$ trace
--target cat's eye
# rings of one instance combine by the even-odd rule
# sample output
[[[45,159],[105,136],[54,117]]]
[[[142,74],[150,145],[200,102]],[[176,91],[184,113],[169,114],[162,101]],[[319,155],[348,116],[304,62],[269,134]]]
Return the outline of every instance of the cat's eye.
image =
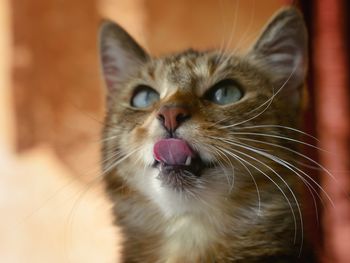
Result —
[[[236,81],[235,81],[231,79],[226,79],[221,81],[216,84],[206,92],[204,98],[213,102],[217,104],[224,105],[230,104],[238,101],[243,97],[243,93],[240,88]]]
[[[159,93],[150,87],[145,85],[141,85],[136,88],[130,103],[132,107],[139,108],[146,108],[150,106],[154,103],[159,100]]]

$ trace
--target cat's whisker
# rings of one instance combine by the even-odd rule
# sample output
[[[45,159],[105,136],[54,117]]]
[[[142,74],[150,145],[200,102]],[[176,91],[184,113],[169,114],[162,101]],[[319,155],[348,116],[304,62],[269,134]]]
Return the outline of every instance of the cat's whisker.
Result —
[[[226,158],[226,163],[231,167],[232,175],[232,183],[230,183],[228,175],[226,173],[224,168],[225,166],[219,159],[218,162],[220,162],[224,172],[227,178],[228,182],[230,186],[229,194],[232,190],[234,185],[234,167],[231,161],[226,155],[221,153],[217,148],[213,147],[209,147],[218,154],[218,156],[224,157],[225,160]]]
[[[265,156],[267,153],[270,157],[274,155],[269,154],[264,151],[262,151],[259,149],[250,145],[244,144],[243,143],[236,140],[220,138],[211,136],[213,139],[217,139],[222,140],[230,144],[233,144],[237,146],[242,147],[241,145],[246,146],[242,148],[244,148],[255,152]],[[309,182],[306,180],[299,174],[293,170],[293,173],[296,173],[298,176],[304,183],[309,190],[312,196],[314,202],[315,208],[316,209],[317,209],[317,205],[312,191],[313,190],[319,198],[322,203],[322,198]],[[301,170],[298,170],[302,173],[321,189],[330,201],[332,202],[329,196],[319,184],[312,178]],[[292,166],[292,165],[285,161],[277,157],[275,157],[281,160],[278,163],[284,166],[289,169],[291,168],[286,166],[283,162],[282,164],[281,161],[288,163],[287,164]],[[289,150],[290,149],[282,146],[281,147],[287,150]],[[298,152],[291,150],[295,153],[299,154]],[[294,169],[298,169],[297,167],[293,166]],[[252,140],[258,142],[260,141],[254,140]],[[274,145],[278,147],[280,145]],[[311,191],[310,186],[312,189]]]
[[[292,127],[281,125],[275,125],[268,124],[264,125],[255,125],[249,126],[237,127],[233,128],[236,130],[249,129],[266,128],[279,128],[288,130],[299,133],[313,139],[318,142],[320,142],[320,140],[314,136],[303,131]]]
[[[327,193],[319,183],[310,176],[300,169],[294,165],[276,156],[269,153],[252,148],[248,145],[245,145],[238,141],[229,139],[218,138],[216,139],[223,140],[229,144],[243,148],[250,151],[254,152],[267,158],[278,163],[294,173],[301,179],[302,179],[304,183],[311,184],[306,180],[305,180],[301,174],[305,176],[320,189],[331,203],[334,207],[334,204],[328,193]],[[286,147],[281,146],[281,148],[288,150],[290,150],[294,153],[303,155],[299,153]],[[316,194],[318,192],[313,188]],[[280,146],[278,145],[272,145],[278,147]],[[322,201],[322,199],[319,200]]]
[[[324,207],[323,199],[316,189],[314,187],[312,184],[296,171],[296,169],[300,171],[302,173],[317,185],[319,189],[326,194],[327,197],[331,202],[333,205],[332,201],[328,195],[322,187],[307,174],[297,168],[286,161],[281,159],[277,157],[266,157],[271,160],[272,160],[296,174],[298,178],[302,181],[309,191],[311,195],[313,202],[313,204],[315,209],[317,224],[318,222],[318,208],[316,200],[314,194],[315,194],[323,205]]]
[[[126,183],[124,178],[122,177],[120,177],[123,181],[122,185],[117,188],[113,189],[114,190],[109,190],[109,192],[117,192],[121,191],[121,189],[125,188]],[[147,165],[148,164],[144,163],[143,168],[143,176],[144,176],[146,172]],[[139,156],[138,158],[140,158]]]
[[[224,168],[225,166],[220,162],[222,161],[218,160],[219,163],[222,168],[225,175],[227,179],[229,186],[230,186],[229,193],[231,193],[233,189],[234,183],[234,167],[230,159],[221,151],[214,147],[209,147],[218,154],[218,156],[222,157],[222,156],[226,159],[228,163],[231,167],[232,173],[232,182],[231,184],[228,176]]]
[[[102,180],[104,176],[119,164],[123,161],[124,161],[133,154],[139,150],[140,150],[141,147],[138,147],[130,152],[129,154],[125,155],[121,155],[121,151],[119,151],[114,154],[107,159],[106,159],[102,162],[105,163],[109,161],[112,163],[108,166],[93,179],[92,181],[96,180],[98,183],[98,180]],[[124,157],[119,159],[120,155]],[[123,188],[123,186],[122,186],[117,189]],[[112,160],[114,161],[111,161]]]
[[[278,174],[275,170],[268,165],[261,161],[256,158],[237,150],[233,149],[232,150],[247,157],[252,159],[257,162],[261,164],[274,173],[284,184],[287,188],[288,190],[291,194],[295,202],[299,215],[300,219],[301,233],[301,244],[300,249],[302,248],[303,240],[303,236],[304,232],[303,227],[303,219],[301,209],[295,194],[294,192],[288,184],[283,178],[282,176]],[[297,230],[296,221],[295,223],[295,228],[294,243],[296,243],[296,241],[297,235],[296,237]],[[293,210],[294,218],[296,220],[295,215]],[[290,205],[292,204],[290,203],[289,203]]]
[[[259,189],[256,181],[252,173],[244,163],[239,159],[234,156],[233,156],[225,149],[221,147],[218,150],[220,151],[226,156],[225,152],[231,156],[239,162],[248,172],[252,179],[256,189],[258,200],[258,208],[259,214],[261,211],[261,198]],[[217,148],[216,146],[215,148]]]
[[[246,135],[264,137],[268,137],[286,140],[289,141],[304,145],[318,150],[321,151],[331,154],[330,152],[326,150],[309,143],[303,141],[288,137],[280,135],[270,134],[266,133],[250,132],[230,132],[230,135],[235,135],[233,136],[240,135]]]
[[[255,11],[256,7],[255,5],[255,1],[253,1],[253,5],[251,9],[252,10],[250,14],[249,24],[246,27],[246,29],[244,33],[240,38],[238,42],[237,41],[236,46],[231,53],[230,56],[237,54],[237,53],[242,42],[242,40],[246,40],[247,38],[247,34],[251,29],[251,27],[253,24],[255,16]]]
[[[79,203],[87,192],[91,190],[91,188],[97,185],[101,182],[102,182],[103,173],[99,173],[99,174],[86,182],[85,185],[82,190],[78,192],[72,207],[68,215],[67,223],[66,232],[65,236],[68,236],[67,232],[71,230],[72,228],[71,224],[74,219],[74,212],[77,208],[79,205]],[[74,179],[71,179],[69,182],[61,187],[50,196],[45,202],[49,201],[54,197],[60,192],[73,183],[74,183]],[[99,169],[100,171],[100,167],[98,167],[93,171],[89,170],[89,173],[85,172],[84,171],[84,175],[95,174]],[[108,160],[115,158],[121,152],[116,152],[116,153],[109,157]],[[29,218],[33,213],[29,215],[25,218]],[[38,211],[42,206],[35,210]],[[74,197],[69,196],[69,199]]]
[[[118,136],[117,135],[113,135],[115,136],[111,136],[100,140],[97,142],[101,143],[105,142],[118,138]]]
[[[219,51],[219,55],[218,59],[219,63],[221,61],[223,56],[224,56],[225,44],[226,40],[225,39],[226,31],[227,29],[225,21],[227,21],[226,17],[224,18],[222,14],[221,19],[221,20],[223,31],[224,33],[220,42],[220,45],[218,51]],[[224,10],[226,9],[223,6],[223,1],[221,0],[219,1],[220,5],[221,13],[224,14],[225,14]]]
[[[122,151],[118,151],[112,154],[107,158],[106,158],[101,161],[101,165],[105,166],[109,164],[112,165],[121,157],[125,155],[123,153]]]
[[[182,196],[185,198],[189,198],[188,193],[192,199],[193,198],[200,202],[205,204],[205,205],[209,206],[209,204],[199,195],[193,190],[191,190],[196,188],[193,188],[193,182],[185,180],[184,179],[183,184],[186,186],[182,188],[186,193],[187,194]],[[188,176],[192,177],[193,175],[188,171],[184,170],[183,172]],[[197,182],[196,186],[199,188],[201,188],[197,180],[196,184]]]
[[[320,169],[322,171],[328,174],[333,180],[337,181],[337,180],[334,176],[329,170],[319,163],[311,158],[299,152],[287,147],[277,144],[264,141],[257,140],[249,138],[240,137],[236,137],[240,140],[250,141],[262,144],[264,144],[280,148],[286,150],[295,154],[303,158],[304,158],[317,166],[318,167],[312,167],[314,168]],[[309,168],[313,168],[311,167],[306,165],[307,164],[301,164]]]
[[[218,128],[220,129],[224,129],[232,127],[235,127],[255,119],[261,115],[269,108],[272,103],[274,98],[279,94],[286,85],[291,78],[294,74],[296,69],[296,66],[294,66],[293,70],[285,81],[277,91],[277,92],[272,91],[272,96],[264,102],[257,107],[248,112],[248,114],[256,111],[260,108],[266,105],[266,106],[263,110],[259,112],[255,115],[243,121],[239,122],[233,124],[220,127]]]
[[[299,179],[301,179],[304,184],[308,189],[312,197],[316,213],[317,219],[318,222],[318,212],[317,203],[314,195],[315,193],[319,200],[322,204],[325,207],[323,199],[321,196],[311,183],[300,174],[301,173],[304,175],[311,181],[326,195],[327,199],[331,202],[332,206],[334,206],[334,203],[326,191],[311,177],[303,171],[297,168],[297,167],[282,159],[277,157],[273,157],[268,159],[272,160],[296,174]]]
[[[95,186],[102,181],[102,177],[98,176],[89,181],[77,195],[77,196],[68,215],[66,224],[64,232],[64,238],[65,242],[64,243],[64,247],[65,255],[69,256],[68,255],[69,248],[72,241],[71,240],[71,236],[72,235],[68,234],[73,232],[73,226],[75,213],[77,210],[84,196],[85,195],[90,191],[93,186]]]
[[[107,157],[109,158],[104,158],[101,162],[101,164],[105,164],[106,163],[112,159],[118,156],[123,154],[123,151],[119,150],[120,151],[117,151],[113,153],[109,156]]]
[[[318,217],[318,208],[316,200],[314,194],[315,193],[320,201],[323,205],[324,207],[323,199],[316,189],[313,186],[308,180],[304,179],[302,175],[300,173],[304,175],[312,182],[326,195],[327,199],[331,202],[332,206],[334,206],[334,204],[332,200],[328,194],[319,183],[303,171],[298,168],[290,163],[278,157],[274,156],[270,154],[255,152],[259,154],[260,154],[273,161],[274,161],[284,167],[296,174],[298,178],[300,178],[305,185],[309,191],[312,197],[314,206],[315,208],[316,218],[317,222],[319,222]]]
[[[223,48],[225,48],[220,52],[223,54],[225,54],[229,48],[232,42],[233,37],[236,32],[238,19],[239,4],[239,0],[236,0],[235,2],[235,6],[234,19],[230,34],[228,40]],[[220,63],[222,64],[226,64],[228,58],[225,59],[225,60]],[[222,55],[220,60],[224,57]]]
[[[266,173],[262,170],[256,166],[252,164],[243,158],[237,155],[238,154],[240,154],[261,164],[267,168],[275,174],[286,186],[288,190],[291,194],[294,200],[297,207],[300,218],[301,228],[301,234],[302,236],[301,241],[301,245],[303,241],[303,226],[302,215],[301,210],[296,197],[294,193],[286,181],[272,168],[266,164],[259,160],[249,155],[237,150],[233,149],[227,150],[229,149],[225,149],[229,155],[230,154],[233,157],[239,159],[244,162],[248,165],[252,167],[263,175],[274,184],[281,193],[287,202],[292,214],[294,223],[294,243],[296,242],[297,236],[297,222],[295,213],[292,205],[289,199],[286,194],[278,183],[277,183]],[[235,154],[231,151],[235,151],[237,154]]]
[[[223,139],[218,137],[213,137],[213,138],[225,141],[225,142],[235,146],[241,147],[248,150],[252,151],[256,153],[260,153],[260,154],[265,156],[267,153],[256,150],[249,147],[244,146],[238,143],[236,143],[232,140]],[[267,167],[268,169],[272,169],[273,170],[272,168],[268,166],[264,163],[263,163],[257,159],[253,157],[242,152],[240,152],[240,153],[249,157],[250,158],[251,158]],[[287,183],[283,180],[283,178],[279,176],[275,170],[274,172],[280,179],[284,181],[285,184],[289,187]],[[236,151],[238,150],[232,149],[230,149]],[[291,192],[291,189],[290,190]]]
[[[276,156],[266,153],[255,151],[253,151],[283,166],[294,173],[303,181],[306,186],[308,186],[312,187],[312,188],[319,198],[322,203],[323,199],[321,197],[318,193],[308,181],[304,179],[302,175],[303,175],[309,180],[317,186],[323,193],[331,203],[334,208],[334,203],[327,192],[325,191],[321,185],[310,176],[306,173],[294,165]]]
[[[272,97],[271,97],[261,104],[249,112],[248,113],[248,114],[257,110],[266,105],[266,106],[262,111],[251,117],[243,121],[229,125],[218,127],[218,129],[225,129],[238,126],[254,119],[258,117],[264,113],[270,106],[272,104],[272,100],[270,99],[274,96],[272,94]],[[224,118],[216,122],[215,125],[216,127],[219,123],[220,124],[225,121],[232,119],[232,115],[228,117]]]
[[[323,169],[317,166],[316,166],[309,164],[306,163],[298,160],[294,161],[299,165],[308,169],[315,170],[321,172],[323,171]]]
[[[85,176],[89,176],[97,174],[95,173],[100,173],[100,167],[101,163],[103,165],[107,164],[110,160],[115,158],[116,159],[122,154],[121,151],[118,151],[112,154],[107,158],[102,160],[98,163],[94,164],[97,166],[93,167],[86,168],[86,171],[81,171],[81,173]],[[100,176],[99,174],[98,176]]]
[[[109,167],[104,168],[102,175],[105,174],[109,173],[112,170],[122,162],[129,158],[132,155],[136,152],[140,150],[141,148],[142,150],[142,146],[140,146],[126,154],[121,158],[112,163]]]

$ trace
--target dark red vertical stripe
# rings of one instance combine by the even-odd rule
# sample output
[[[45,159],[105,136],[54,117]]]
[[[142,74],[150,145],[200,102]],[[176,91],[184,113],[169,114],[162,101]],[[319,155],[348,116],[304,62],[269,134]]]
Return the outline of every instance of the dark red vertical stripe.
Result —
[[[316,126],[317,120],[315,94],[317,91],[314,84],[314,79],[313,58],[312,53],[314,41],[313,36],[314,12],[313,1],[307,0],[303,1],[297,1],[297,3],[303,13],[309,36],[309,70],[307,78],[306,87],[308,92],[307,101],[307,106],[305,109],[303,130],[309,134],[318,137],[316,130]],[[322,237],[321,235],[322,225],[319,219],[320,218],[321,202],[315,204],[314,199],[308,189],[305,189],[303,201],[303,211],[305,226],[305,235],[307,238],[306,242],[310,247],[304,246],[304,252],[307,256],[309,253],[314,254],[314,257],[319,258],[322,250]],[[307,156],[318,162],[319,162],[318,150],[310,147],[305,147],[304,152]],[[318,170],[304,167],[306,173],[319,183],[320,180],[320,174]],[[303,140],[310,144],[315,144],[315,140],[306,136]]]
[[[349,196],[350,190],[349,163],[350,154],[349,145],[349,135],[350,129],[348,73],[349,74],[347,49],[345,39],[345,16],[346,12],[344,2],[340,0],[322,0],[318,1],[314,1],[315,7],[314,48],[314,69],[316,101],[316,111],[318,119],[317,127],[320,140],[320,147],[327,150],[328,152],[320,151],[320,159],[323,165],[327,167],[336,179],[332,179],[326,172],[322,174],[322,185],[334,202],[334,207],[330,202],[326,202],[323,212],[323,236],[324,234],[323,262],[336,263],[350,263],[350,200]]]

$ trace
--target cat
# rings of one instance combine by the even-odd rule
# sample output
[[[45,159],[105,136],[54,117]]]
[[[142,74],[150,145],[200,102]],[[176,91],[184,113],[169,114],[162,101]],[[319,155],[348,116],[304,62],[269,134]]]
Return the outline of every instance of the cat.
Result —
[[[107,92],[107,111],[104,124],[102,154],[102,168],[107,192],[112,202],[116,225],[121,227],[124,238],[121,257],[122,262],[186,263],[195,262],[301,262],[300,253],[305,247],[304,228],[300,201],[300,191],[305,187],[307,174],[298,168],[298,137],[304,101],[304,82],[307,70],[307,34],[302,15],[292,6],[278,11],[265,28],[258,39],[246,54],[238,55],[218,50],[202,51],[191,50],[156,58],[151,57],[122,27],[108,20],[101,25],[99,37],[101,65]]]

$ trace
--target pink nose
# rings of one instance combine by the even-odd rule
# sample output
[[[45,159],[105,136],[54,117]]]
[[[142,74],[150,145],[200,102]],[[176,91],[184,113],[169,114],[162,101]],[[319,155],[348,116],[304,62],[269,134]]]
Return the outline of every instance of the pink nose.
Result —
[[[169,132],[173,132],[185,121],[190,118],[190,114],[188,108],[184,106],[170,105],[163,105],[158,112],[158,118],[162,124]]]

